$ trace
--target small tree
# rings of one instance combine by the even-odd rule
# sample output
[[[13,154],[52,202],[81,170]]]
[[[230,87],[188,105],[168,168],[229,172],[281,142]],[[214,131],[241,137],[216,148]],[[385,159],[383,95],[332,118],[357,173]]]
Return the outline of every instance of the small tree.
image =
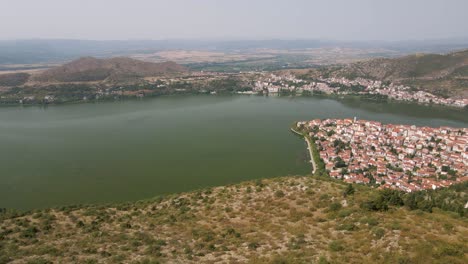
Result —
[[[344,195],[345,197],[349,195],[353,195],[355,193],[355,189],[352,184],[348,184],[344,193]]]

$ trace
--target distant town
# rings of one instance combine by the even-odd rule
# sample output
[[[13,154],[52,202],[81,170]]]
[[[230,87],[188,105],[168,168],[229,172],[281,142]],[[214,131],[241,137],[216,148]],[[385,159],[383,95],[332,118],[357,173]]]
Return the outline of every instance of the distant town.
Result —
[[[402,101],[414,103],[441,105],[468,109],[468,98],[449,98],[423,91],[407,86],[382,81],[359,78],[351,80],[344,78],[326,78],[322,77],[305,80],[288,71],[271,72],[255,71],[232,73],[208,72],[199,71],[195,72],[182,73],[175,75],[144,78],[135,83],[51,83],[44,86],[7,89],[3,91],[0,88],[0,104],[39,104],[62,103],[75,101],[108,100],[137,97],[138,98],[168,94],[182,93],[201,94],[218,94],[222,93],[252,95],[289,96],[310,96],[315,95],[338,96],[358,96],[365,99],[380,102],[385,102],[389,100]]]
[[[254,92],[280,93],[284,91],[299,94],[307,93],[324,94],[348,95],[352,94],[363,95],[378,95],[383,97],[380,99],[389,99],[401,101],[414,102],[425,104],[434,104],[465,108],[468,104],[468,98],[459,99],[445,98],[423,91],[417,90],[407,86],[367,79],[362,78],[358,78],[351,80],[344,78],[319,78],[311,82],[300,79],[291,74],[281,75],[272,74],[264,74],[255,84]]]
[[[468,181],[468,128],[441,127],[437,128],[425,127],[417,127],[413,125],[405,125],[383,124],[379,122],[363,120],[359,120],[353,119],[317,119],[310,121],[298,122],[296,126],[309,137],[319,153],[320,161],[329,176],[351,183],[359,183],[368,184],[381,188],[399,189],[408,192],[446,187],[459,182]]]
[[[216,83],[227,84],[230,92],[249,95],[255,94],[272,95],[349,95],[370,96],[374,100],[391,100],[411,102],[423,104],[429,104],[442,105],[460,108],[468,107],[468,98],[458,99],[446,98],[423,91],[417,90],[407,86],[360,78],[349,80],[345,78],[319,78],[313,81],[307,81],[299,78],[292,74],[279,74],[264,72],[252,72],[239,73],[195,72],[185,76],[160,79],[148,78],[147,80],[150,85],[155,85],[159,88],[168,88],[175,92],[183,93],[184,92],[196,91],[200,93],[207,93],[216,94],[221,87],[216,87]],[[126,91],[125,89],[107,89],[106,91],[99,89],[97,94],[98,98],[108,95],[124,95],[128,96],[135,95],[142,98],[146,93],[151,92],[151,89]],[[234,87],[229,87],[230,83]]]

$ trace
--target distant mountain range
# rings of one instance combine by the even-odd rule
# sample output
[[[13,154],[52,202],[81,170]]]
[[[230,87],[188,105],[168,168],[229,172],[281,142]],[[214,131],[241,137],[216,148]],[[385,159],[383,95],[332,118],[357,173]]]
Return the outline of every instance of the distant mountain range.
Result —
[[[11,86],[22,85],[29,81],[36,83],[78,82],[113,81],[118,81],[166,74],[186,72],[188,69],[174,62],[153,63],[141,61],[124,57],[118,57],[106,59],[99,59],[91,57],[84,57],[66,64],[46,70],[43,72],[33,75],[26,73],[13,73],[0,75],[0,86]]]
[[[291,40],[281,39],[259,40],[117,40],[111,41],[47,39],[17,40],[0,40],[0,65],[17,64],[50,63],[61,63],[85,56],[105,57],[120,56],[126,56],[137,53],[148,53],[165,50],[201,50],[235,52],[245,52],[260,49],[302,50],[304,49],[334,47],[367,49],[376,48],[391,50],[404,54],[408,54],[417,52],[440,53],[462,49],[468,47],[468,37],[458,39],[452,39],[417,41],[341,41],[310,39],[299,39]]]

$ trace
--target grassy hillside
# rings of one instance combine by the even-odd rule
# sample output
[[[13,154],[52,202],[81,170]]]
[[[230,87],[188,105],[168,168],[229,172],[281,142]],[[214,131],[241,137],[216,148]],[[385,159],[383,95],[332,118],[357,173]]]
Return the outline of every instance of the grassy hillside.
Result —
[[[432,213],[403,206],[391,195],[363,186],[356,185],[352,187],[333,180],[308,177],[282,177],[208,189],[132,203],[101,206],[73,206],[48,210],[41,210],[18,215],[4,210],[0,224],[0,263],[111,263],[333,263],[468,263],[468,224],[466,216],[431,207]],[[443,191],[457,193],[466,198],[467,186]],[[383,203],[387,207],[372,207]],[[457,195],[442,199],[448,201]]]
[[[322,68],[312,71],[308,74],[314,76],[339,77],[345,77],[351,79],[358,77],[366,78],[384,81],[389,81],[408,85],[438,94],[448,96],[459,96],[468,97],[468,50],[456,52],[442,55],[438,54],[418,54],[392,59],[377,59],[359,62],[343,66]]]
[[[448,76],[459,69],[468,65],[468,50],[456,52],[443,55],[437,54],[418,54],[392,59],[378,59],[356,63],[342,69],[340,73],[345,74],[364,76],[382,80],[394,80],[412,78],[420,78],[435,79]]]

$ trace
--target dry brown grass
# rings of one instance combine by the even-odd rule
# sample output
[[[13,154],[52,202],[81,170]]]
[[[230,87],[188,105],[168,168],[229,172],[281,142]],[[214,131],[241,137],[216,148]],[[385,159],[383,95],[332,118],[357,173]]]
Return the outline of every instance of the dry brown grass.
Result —
[[[444,212],[427,213],[396,208],[386,212],[370,212],[360,209],[359,204],[374,190],[359,185],[354,196],[342,197],[345,186],[340,183],[306,177],[283,177],[223,187],[219,187],[128,204],[61,208],[27,213],[23,216],[3,220],[0,224],[0,262],[23,263],[115,263],[244,263],[312,263],[394,263],[399,261],[405,263],[417,263],[430,259],[432,263],[466,263],[468,228],[466,220]],[[345,205],[338,209],[329,205],[345,201]],[[276,195],[279,190],[285,195]]]

